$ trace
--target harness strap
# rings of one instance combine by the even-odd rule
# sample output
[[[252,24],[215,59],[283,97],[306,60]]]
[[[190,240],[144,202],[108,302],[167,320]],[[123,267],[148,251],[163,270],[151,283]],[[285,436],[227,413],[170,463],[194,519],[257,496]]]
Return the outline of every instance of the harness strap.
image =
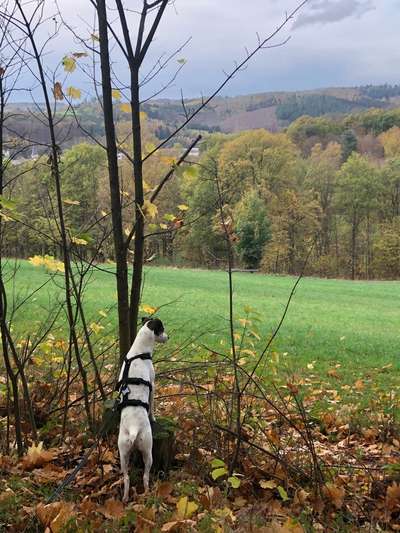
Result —
[[[144,385],[148,387],[151,393],[152,389],[152,384],[148,381],[141,378],[129,377],[128,378],[125,384],[132,385]]]
[[[141,400],[133,399],[126,399],[124,398],[122,402],[117,407],[121,410],[126,407],[129,406],[138,407],[136,406],[142,407],[146,409],[146,412],[149,412],[149,403],[143,402]]]
[[[135,378],[129,378],[129,371],[132,361],[139,359],[146,360],[152,360],[152,357],[150,353],[141,353],[143,354],[138,354],[133,357],[129,358],[126,356],[124,359],[124,368],[122,378],[117,383],[115,389],[117,391],[120,389],[121,385],[125,385],[128,384],[130,379],[137,379]],[[134,384],[143,384],[148,386],[148,382],[144,383],[131,383]],[[151,385],[149,388],[151,389]]]
[[[129,377],[129,373],[131,362],[138,359],[147,360],[152,360],[152,357],[150,353],[141,353],[143,354],[138,354],[130,358],[126,357],[124,359],[124,368],[122,378],[118,382],[115,389],[120,392],[119,397],[118,409],[122,411],[122,409],[128,406],[137,406],[145,408],[148,414],[149,410],[149,404],[140,400],[128,398],[129,392],[128,385],[143,385],[149,388],[149,397],[152,391],[152,384],[147,380],[135,377]]]

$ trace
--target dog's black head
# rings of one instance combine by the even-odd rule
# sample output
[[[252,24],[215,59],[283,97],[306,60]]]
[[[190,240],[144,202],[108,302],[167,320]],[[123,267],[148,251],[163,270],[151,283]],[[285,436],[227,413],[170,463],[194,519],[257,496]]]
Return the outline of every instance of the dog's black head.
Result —
[[[157,318],[153,317],[142,317],[142,326],[146,325],[149,330],[153,332],[156,342],[164,343],[168,340],[168,336],[165,332],[164,326],[161,320]]]

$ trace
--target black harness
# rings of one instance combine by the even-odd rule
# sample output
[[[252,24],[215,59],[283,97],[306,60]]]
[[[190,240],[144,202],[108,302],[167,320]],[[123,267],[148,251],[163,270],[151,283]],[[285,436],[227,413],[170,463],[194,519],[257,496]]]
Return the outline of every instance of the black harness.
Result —
[[[145,408],[148,414],[149,410],[149,404],[150,403],[135,399],[131,399],[128,397],[130,393],[129,385],[143,385],[148,387],[149,391],[149,398],[152,391],[152,386],[150,382],[141,378],[129,377],[129,370],[132,362],[137,359],[148,360],[152,360],[152,357],[150,353],[142,353],[130,358],[125,357],[124,362],[124,368],[122,378],[118,382],[115,389],[120,393],[117,400],[118,404],[117,406],[119,411],[128,406],[139,406]]]

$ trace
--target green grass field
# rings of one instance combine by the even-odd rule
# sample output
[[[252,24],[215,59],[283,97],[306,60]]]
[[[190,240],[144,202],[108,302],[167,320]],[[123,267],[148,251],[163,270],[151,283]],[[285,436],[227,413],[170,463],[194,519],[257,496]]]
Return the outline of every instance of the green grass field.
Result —
[[[379,381],[384,385],[393,385],[399,377],[400,363],[399,331],[400,321],[400,282],[358,282],[304,278],[297,289],[285,321],[273,348],[282,362],[295,372],[307,371],[307,365],[315,361],[313,372],[325,375],[329,368],[339,365],[345,382],[351,383],[360,377]],[[145,273],[143,303],[157,307],[164,306],[157,314],[165,323],[171,338],[171,345],[178,345],[188,338],[202,336],[199,341],[210,347],[220,346],[221,339],[228,339],[228,279],[226,273],[217,271],[147,267]],[[244,308],[249,305],[260,313],[259,330],[264,342],[278,323],[295,280],[291,277],[283,277],[234,273],[235,319],[245,318]],[[35,295],[16,315],[13,328],[20,336],[34,333],[38,323],[46,316],[51,302],[58,297],[62,299],[62,289],[51,281]],[[116,303],[115,280],[110,266],[110,273],[96,271],[86,288],[85,305],[89,322],[101,319],[99,311],[108,309]],[[22,298],[48,279],[49,275],[43,267],[35,267],[25,261],[20,261],[14,291],[17,298]],[[105,331],[115,331],[116,312],[114,307],[108,313]],[[380,372],[383,367],[390,364],[390,371]],[[60,320],[61,326],[64,320],[63,315]]]

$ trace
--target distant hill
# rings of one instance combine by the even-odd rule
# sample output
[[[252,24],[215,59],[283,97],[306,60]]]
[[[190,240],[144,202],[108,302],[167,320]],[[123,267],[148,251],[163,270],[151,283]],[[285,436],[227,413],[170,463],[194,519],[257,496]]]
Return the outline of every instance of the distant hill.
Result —
[[[191,124],[191,128],[209,131],[218,131],[229,133],[258,128],[265,128],[271,131],[277,131],[285,127],[302,115],[320,116],[325,115],[335,115],[361,111],[371,108],[388,108],[400,106],[400,85],[386,85],[377,86],[367,86],[351,88],[331,88],[294,92],[273,92],[231,97],[216,97],[208,107],[197,115]],[[184,113],[181,102],[177,100],[160,99],[145,104],[145,110],[150,118],[158,119],[168,128],[172,128],[184,120]],[[195,108],[202,102],[198,99],[185,100],[185,105],[187,112]]]
[[[217,97],[193,119],[188,129],[183,130],[173,141],[186,145],[193,137],[193,130],[199,131],[232,133],[252,129],[264,128],[273,132],[281,130],[302,115],[320,116],[327,115],[333,116],[359,112],[372,108],[388,109],[400,106],[400,85],[386,85],[348,88],[331,88],[293,92],[273,92],[230,97]],[[75,121],[76,116],[83,130],[98,138],[104,135],[103,119],[97,100],[81,102],[75,109],[75,113],[66,110],[62,102],[59,109],[61,121],[57,128],[60,138],[64,139],[62,143],[63,149],[85,139],[85,135]],[[185,119],[185,110],[188,114],[202,104],[200,99],[186,99],[184,111],[181,100],[157,99],[144,104],[143,109],[153,122],[153,128],[159,140],[167,138]],[[7,123],[10,136],[16,135],[45,143],[49,140],[47,128],[39,121],[32,120],[32,113],[38,112],[34,104],[16,103],[7,107],[12,114]],[[117,106],[116,117],[124,118]],[[30,147],[23,156],[27,157]],[[44,145],[38,151],[45,151]]]

